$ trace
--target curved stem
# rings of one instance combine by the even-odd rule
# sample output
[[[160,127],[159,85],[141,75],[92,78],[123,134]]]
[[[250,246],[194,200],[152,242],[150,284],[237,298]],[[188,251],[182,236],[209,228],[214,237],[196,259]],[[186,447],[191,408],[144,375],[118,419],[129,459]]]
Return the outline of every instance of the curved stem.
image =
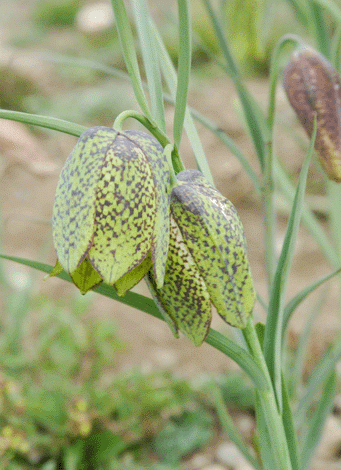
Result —
[[[185,168],[179,155],[176,146],[171,143],[167,135],[158,127],[156,123],[148,118],[142,114],[134,110],[127,110],[120,113],[116,118],[113,127],[116,131],[122,131],[123,124],[126,119],[131,118],[135,119],[141,123],[146,129],[150,131],[153,136],[157,139],[164,149],[167,145],[171,145],[173,149],[171,153],[172,161],[172,165],[176,174],[185,169]]]

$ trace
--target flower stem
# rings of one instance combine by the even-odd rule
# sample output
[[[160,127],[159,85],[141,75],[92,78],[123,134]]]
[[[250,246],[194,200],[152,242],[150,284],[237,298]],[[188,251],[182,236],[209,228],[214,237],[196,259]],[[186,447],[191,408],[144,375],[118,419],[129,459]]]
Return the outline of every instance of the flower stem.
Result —
[[[279,470],[291,470],[292,468],[288,446],[287,438],[285,432],[281,416],[279,412],[269,372],[267,367],[262,349],[251,317],[248,322],[247,326],[242,330],[251,354],[253,358],[262,371],[266,378],[267,386],[261,389],[257,389],[266,422],[268,428],[274,454],[276,457],[276,468]]]

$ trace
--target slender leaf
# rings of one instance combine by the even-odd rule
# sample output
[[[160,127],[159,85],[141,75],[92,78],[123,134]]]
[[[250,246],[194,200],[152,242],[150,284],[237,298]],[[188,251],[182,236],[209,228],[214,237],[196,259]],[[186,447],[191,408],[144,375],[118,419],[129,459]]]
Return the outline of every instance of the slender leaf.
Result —
[[[258,106],[244,85],[241,74],[234,60],[224,33],[222,28],[209,0],[203,0],[204,3],[207,9],[217,36],[221,49],[226,61],[228,73],[230,74],[238,93],[243,109],[249,132],[250,132],[260,165],[263,171],[265,165],[266,145],[269,135],[269,133],[266,121]]]
[[[286,288],[296,242],[302,210],[309,164],[313,151],[316,132],[316,118],[314,124],[314,129],[307,155],[303,164],[292,208],[282,249],[278,263],[270,296],[269,307],[264,339],[264,354],[277,396],[279,406],[281,407],[281,395],[282,391],[281,380],[282,335],[283,329],[283,311]]]
[[[135,20],[139,37],[139,41],[142,53],[148,88],[151,103],[152,115],[156,122],[163,132],[166,132],[165,115],[161,79],[156,47],[152,37],[153,34],[151,28],[146,0],[132,0],[135,14]]]
[[[259,448],[262,462],[264,470],[277,470],[276,458],[275,459],[269,432],[259,396],[256,390],[255,397],[255,401],[256,419],[258,431],[257,437],[258,437]]]
[[[293,363],[290,368],[290,379],[294,389],[294,393],[301,390],[303,382],[303,375],[305,363],[307,356],[308,348],[313,326],[325,302],[326,298],[325,292],[321,295],[319,301],[314,304],[307,321],[305,322],[305,326],[303,332],[300,337],[297,349],[295,353]]]
[[[339,263],[337,253],[328,239],[317,218],[305,204],[303,207],[302,218],[303,223],[316,240],[321,250],[334,268],[339,268]],[[282,193],[291,204],[294,199],[295,190],[291,181],[279,163],[275,160],[274,165],[276,179],[276,183]]]
[[[327,59],[330,59],[330,40],[328,31],[321,6],[316,1],[307,2],[310,19],[309,24],[313,27],[313,31],[315,38],[316,43],[319,50]]]
[[[137,59],[134,44],[134,40],[130,24],[123,0],[112,0],[112,4],[121,45],[121,47],[127,70],[132,82],[136,98],[142,111],[147,117],[151,119],[149,108],[144,92]]]
[[[35,125],[40,127],[47,128],[61,132],[79,137],[86,129],[86,127],[74,123],[59,119],[47,116],[36,115],[22,112],[0,109],[0,118],[7,119],[32,125]]]
[[[322,394],[313,415],[308,422],[308,427],[302,439],[301,464],[301,469],[306,470],[309,466],[313,454],[320,439],[325,421],[331,409],[335,394],[336,388],[336,374],[334,369],[324,384]]]
[[[333,371],[337,362],[341,359],[341,337],[336,338],[334,346],[322,357],[312,373],[304,394],[300,400],[295,413],[295,422],[298,427],[301,426],[305,418],[307,411],[311,406],[316,395],[326,383]]]
[[[247,351],[220,333],[211,328],[205,341],[212,346],[222,352],[236,362],[246,373],[254,383],[259,390],[267,390],[267,381],[261,369]],[[155,303],[152,299],[133,292],[128,292],[125,296],[119,297],[112,286],[103,283],[93,290],[105,296],[122,303],[133,307],[137,309],[150,314],[158,319],[163,320],[162,316]],[[22,258],[0,254],[0,258],[16,262],[33,268],[49,274],[54,268],[50,265]],[[69,275],[63,271],[56,276],[71,283],[72,281]]]
[[[283,334],[284,334],[289,322],[291,317],[295,310],[306,297],[312,292],[324,283],[329,280],[337,274],[341,272],[341,267],[331,273],[319,279],[303,289],[291,299],[284,309],[283,316]]]
[[[259,465],[256,459],[250,452],[243,438],[236,427],[226,407],[220,388],[216,384],[212,384],[210,391],[212,394],[218,417],[223,428],[227,434],[229,438],[236,446],[256,470],[261,470]]]
[[[298,452],[296,435],[296,431],[294,425],[287,389],[285,382],[284,377],[282,377],[282,389],[283,409],[282,418],[289,450],[292,467],[292,470],[301,470]]]
[[[213,179],[205,154],[203,147],[188,108],[186,108],[184,125],[187,135],[192,146],[198,167],[209,181],[213,184]],[[154,38],[158,48],[158,53],[164,77],[173,100],[175,100],[177,83],[176,73],[172,62],[160,36],[156,28],[154,26]]]
[[[321,7],[325,8],[329,13],[335,20],[337,23],[341,23],[341,10],[339,6],[332,0],[313,0],[314,4],[318,5]]]
[[[181,139],[182,133],[186,110],[191,64],[191,29],[190,8],[190,4],[189,0],[178,0],[179,24],[179,51],[178,74],[176,94],[174,120],[173,133],[175,146],[179,147]]]

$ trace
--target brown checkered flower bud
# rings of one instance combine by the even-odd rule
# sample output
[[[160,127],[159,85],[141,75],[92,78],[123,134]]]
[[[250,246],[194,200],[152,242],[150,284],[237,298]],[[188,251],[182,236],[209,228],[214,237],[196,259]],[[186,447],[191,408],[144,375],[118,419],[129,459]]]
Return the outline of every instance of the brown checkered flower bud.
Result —
[[[284,72],[283,81],[284,87],[289,100],[306,132],[310,138],[312,134],[315,112],[317,120],[317,133],[315,143],[315,148],[319,156],[321,163],[329,178],[337,182],[341,182],[341,82],[338,74],[329,62],[319,53],[311,47],[304,46],[293,53]]]

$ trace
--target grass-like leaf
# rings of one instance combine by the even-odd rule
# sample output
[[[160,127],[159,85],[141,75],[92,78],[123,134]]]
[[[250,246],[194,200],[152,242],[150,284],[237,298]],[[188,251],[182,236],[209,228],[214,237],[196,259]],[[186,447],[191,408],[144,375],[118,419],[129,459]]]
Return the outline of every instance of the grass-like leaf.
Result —
[[[258,390],[262,390],[267,389],[267,381],[261,369],[247,351],[217,331],[211,328],[205,341],[216,349],[222,352],[233,360],[241,367],[254,383]],[[145,296],[132,292],[128,292],[125,296],[119,297],[113,287],[103,283],[93,290],[105,296],[122,303],[130,306],[147,313],[163,321],[162,316],[153,300]],[[52,271],[53,267],[47,264],[22,258],[0,254],[0,258],[16,262],[33,268],[48,274]],[[69,275],[63,271],[56,276],[71,283],[72,281]]]
[[[259,465],[257,461],[253,455],[249,451],[243,438],[239,432],[232,419],[226,407],[221,391],[217,385],[213,384],[210,388],[210,393],[212,393],[213,398],[218,417],[222,426],[229,438],[236,446],[241,452],[248,461],[249,461],[255,470],[261,470]]]
[[[268,136],[268,127],[265,119],[257,104],[244,85],[241,74],[234,60],[223,30],[209,0],[203,0],[210,17],[226,62],[227,70],[233,81],[239,96],[242,105],[247,126],[255,148],[261,168],[264,171],[266,150],[266,144]]]
[[[312,417],[309,418],[308,427],[302,439],[302,449],[300,454],[301,468],[303,470],[307,469],[317,445],[320,439],[325,421],[330,412],[336,389],[336,372],[333,370],[323,385],[323,392]]]
[[[284,379],[282,377],[282,391],[283,411],[282,416],[284,428],[287,440],[290,444],[288,447],[292,466],[292,470],[301,470],[297,446],[296,431],[294,425],[293,418],[286,386]]]
[[[54,130],[79,137],[86,129],[84,126],[63,120],[57,118],[26,113],[22,112],[0,109],[0,118],[11,120]]]
[[[259,396],[258,392],[256,390],[255,395],[255,403],[256,417],[258,432],[257,436],[258,438],[259,452],[260,452],[263,468],[265,470],[277,470],[276,460],[273,451],[269,432]]]
[[[283,334],[286,329],[291,317],[295,310],[304,299],[312,292],[324,283],[329,280],[337,274],[341,272],[341,267],[331,273],[319,279],[303,289],[291,299],[284,309],[283,316]]]
[[[283,245],[278,263],[270,296],[269,306],[264,338],[264,354],[272,381],[277,395],[278,403],[281,407],[281,396],[282,392],[281,379],[282,336],[283,328],[283,311],[285,294],[296,241],[300,222],[306,185],[307,175],[311,157],[313,152],[316,133],[316,118],[314,124],[314,129],[308,152],[303,164],[291,212]]]
[[[152,115],[160,129],[164,132],[166,131],[165,116],[161,78],[159,63],[157,55],[157,51],[153,39],[146,0],[132,0],[135,14],[135,20],[139,37],[139,42],[141,49],[146,76],[149,94],[151,103]]]
[[[316,240],[321,250],[333,267],[337,268],[339,265],[338,257],[336,251],[328,239],[317,218],[308,207],[307,208],[304,204],[302,214],[302,220],[307,229],[313,236]],[[278,186],[281,192],[291,204],[294,199],[295,189],[292,182],[279,163],[275,159],[274,164],[274,168],[277,186]]]
[[[141,77],[137,60],[134,44],[134,40],[130,24],[123,0],[112,0],[112,4],[121,45],[121,49],[123,54],[128,73],[131,79],[136,98],[143,113],[150,119],[152,118],[146,98],[143,88]]]
[[[198,167],[208,180],[213,184],[213,179],[205,154],[203,147],[188,108],[186,108],[184,126],[195,156]],[[155,27],[153,29],[154,35],[154,39],[157,45],[159,58],[164,77],[172,99],[175,101],[177,84],[177,76],[171,59],[159,33]]]
[[[178,0],[179,24],[179,49],[178,72],[175,106],[174,121],[173,133],[175,146],[179,147],[181,139],[186,110],[189,85],[189,81],[191,65],[191,30],[190,7],[189,0]]]
[[[336,363],[341,359],[341,339],[339,335],[335,340],[334,346],[322,357],[312,373],[304,394],[300,400],[295,413],[295,422],[297,427],[301,426],[306,416],[307,411],[311,406],[317,394],[325,385],[334,370]]]

